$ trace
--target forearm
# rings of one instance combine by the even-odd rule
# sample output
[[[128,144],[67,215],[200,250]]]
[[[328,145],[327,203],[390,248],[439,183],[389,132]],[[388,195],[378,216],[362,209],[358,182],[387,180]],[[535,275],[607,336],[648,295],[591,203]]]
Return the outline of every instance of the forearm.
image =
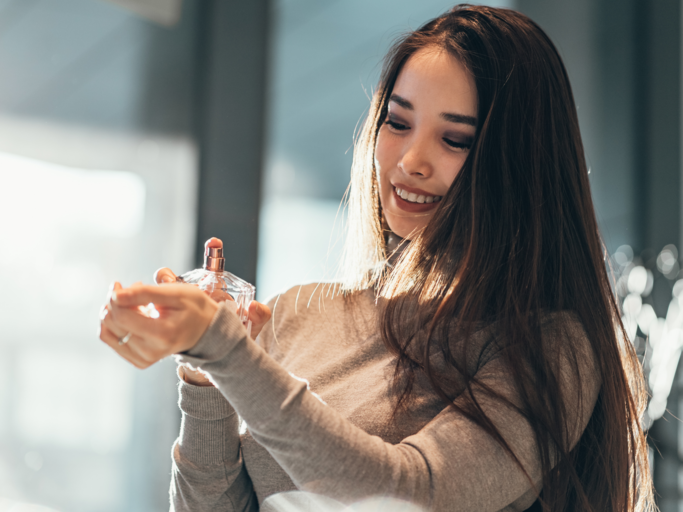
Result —
[[[258,507],[250,479],[242,461],[238,428],[238,416],[215,388],[202,388],[180,382],[180,405],[182,412],[181,434],[173,447],[173,472],[170,492],[171,498],[171,510],[192,512],[203,511],[233,512],[256,511]]]
[[[333,408],[328,407],[309,391],[305,382],[291,375],[251,340],[237,320],[220,309],[208,330],[195,348],[179,358],[209,373],[221,392],[247,423],[252,436],[267,450],[300,489],[312,491],[349,503],[371,496],[382,495],[406,499],[431,510],[463,511],[467,510],[498,511],[512,505],[528,506],[533,501],[532,484],[540,481],[540,461],[534,433],[527,420],[513,404],[520,403],[514,383],[506,366],[500,359],[493,359],[478,371],[477,377],[482,387],[472,389],[478,402],[524,467],[524,471],[493,437],[455,408],[446,408],[417,433],[393,445],[360,429]],[[599,386],[587,378],[578,380],[584,384],[588,416]],[[489,396],[484,386],[498,390],[507,400],[502,402]],[[573,411],[577,404],[569,400],[567,407]]]
[[[313,394],[306,391],[306,383],[293,377],[251,340],[245,337],[234,342],[234,347],[224,354],[205,354],[214,361],[200,364],[246,422],[254,439],[267,449],[300,489],[312,491],[347,502],[379,494],[385,494],[408,499],[427,505],[431,495],[429,469],[420,452],[407,446],[393,448],[378,437],[371,436],[351,423],[339,413],[323,404]],[[226,336],[217,342],[216,347],[219,351],[229,349],[231,333],[222,333]],[[196,365],[199,361],[185,354],[181,359]],[[206,344],[201,349],[212,351]]]

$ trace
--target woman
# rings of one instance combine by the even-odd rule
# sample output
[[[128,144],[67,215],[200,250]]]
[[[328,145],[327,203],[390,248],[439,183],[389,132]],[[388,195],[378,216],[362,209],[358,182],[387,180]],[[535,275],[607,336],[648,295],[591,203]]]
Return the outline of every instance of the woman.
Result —
[[[405,499],[431,510],[503,510],[632,511],[653,508],[645,439],[638,421],[645,405],[644,384],[634,351],[626,340],[611,290],[594,213],[574,102],[564,65],[551,42],[536,24],[515,11],[460,5],[400,40],[389,54],[354,156],[345,279],[338,285],[296,287],[272,302],[273,320],[253,342],[233,312],[192,287],[182,285],[117,287],[104,316],[101,339],[141,369],[170,354],[195,369],[181,370],[182,433],[175,446],[172,497],[177,510],[257,510],[264,497],[283,490],[303,489],[348,502],[379,494]],[[257,332],[268,319],[269,309],[257,304],[249,309]],[[154,301],[162,316],[156,320],[145,317],[135,307]],[[249,430],[240,439],[235,411],[246,421]],[[159,279],[174,278],[165,269]]]

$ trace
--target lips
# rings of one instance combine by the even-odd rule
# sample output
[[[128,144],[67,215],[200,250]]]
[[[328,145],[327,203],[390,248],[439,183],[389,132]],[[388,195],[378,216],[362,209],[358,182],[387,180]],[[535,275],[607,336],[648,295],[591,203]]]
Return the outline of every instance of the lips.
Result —
[[[429,204],[434,202],[438,202],[441,198],[441,196],[435,196],[420,194],[403,190],[397,187],[395,190],[397,194],[403,199],[409,202],[416,203],[425,203]]]
[[[429,211],[437,207],[441,199],[441,196],[437,196],[426,191],[398,183],[392,185],[392,194],[397,207],[404,211],[414,213],[420,213]],[[418,200],[421,196],[426,199],[431,198],[432,202],[418,202],[407,200],[408,199],[413,199]],[[405,199],[400,195],[407,196],[407,199]]]

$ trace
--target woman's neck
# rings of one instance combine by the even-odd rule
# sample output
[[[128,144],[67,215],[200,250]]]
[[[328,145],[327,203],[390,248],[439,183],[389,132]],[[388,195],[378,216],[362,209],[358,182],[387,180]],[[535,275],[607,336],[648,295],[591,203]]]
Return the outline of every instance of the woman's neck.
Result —
[[[401,238],[393,232],[389,232],[386,243],[387,263],[392,267],[394,267],[400,257],[402,253],[410,243],[410,240]]]

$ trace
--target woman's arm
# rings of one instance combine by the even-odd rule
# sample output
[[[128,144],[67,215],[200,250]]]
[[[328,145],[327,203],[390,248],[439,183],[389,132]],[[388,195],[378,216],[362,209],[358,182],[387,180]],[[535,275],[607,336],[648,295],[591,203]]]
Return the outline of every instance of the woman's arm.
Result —
[[[406,499],[433,510],[501,510],[525,495],[532,487],[527,477],[498,443],[475,424],[451,408],[447,408],[416,434],[394,446],[359,429],[308,391],[305,383],[293,377],[248,337],[238,318],[226,308],[221,307],[198,344],[186,353],[178,356],[182,361],[199,366],[209,374],[220,390],[247,423],[254,439],[264,446],[285,470],[300,489],[316,492],[347,502],[380,494]],[[518,457],[534,482],[540,481],[540,464],[531,427],[518,412],[474,390],[484,411],[494,423]],[[569,410],[577,410],[578,427],[576,439],[586,425],[599,390],[599,378],[587,359],[577,383],[568,372],[563,377]],[[480,381],[502,393],[514,403],[520,403],[502,361],[494,359],[482,368],[477,376]],[[571,390],[583,393],[582,410],[578,410],[578,395]]]
[[[179,385],[179,405],[182,412],[181,433],[172,448],[173,463],[170,493],[172,511],[201,512],[258,512],[258,505],[251,481],[242,460],[238,427],[238,416],[216,387],[196,386],[180,380]]]
[[[179,406],[181,410],[181,425],[180,434],[173,446],[172,455],[173,462],[170,492],[171,511],[258,511],[258,506],[252,483],[242,460],[238,417],[234,410],[202,372],[179,365]],[[267,306],[253,301],[249,309],[249,318],[252,322],[252,334],[256,337],[270,318],[270,311]],[[169,268],[161,268],[154,275],[157,284],[176,283],[176,275]],[[112,291],[117,293],[123,287],[115,285]]]
[[[347,502],[377,495],[388,495],[409,500],[433,510],[501,510],[511,505],[531,504],[531,483],[507,453],[479,427],[452,408],[446,409],[415,435],[394,446],[358,428],[332,408],[328,407],[307,390],[306,383],[292,376],[261,349],[247,334],[238,317],[228,307],[216,306],[212,318],[204,320],[206,296],[195,289],[180,284],[163,287],[135,286],[121,291],[110,305],[111,315],[105,316],[102,339],[124,358],[143,368],[172,353],[176,353],[181,361],[199,367],[208,373],[223,395],[247,423],[254,438],[269,451],[300,489],[313,491]],[[540,481],[540,467],[532,428],[515,409],[501,404],[475,389],[480,404],[522,463],[533,482]],[[587,423],[599,389],[599,377],[594,370],[591,358],[587,358],[577,379],[571,372],[561,372],[567,410],[576,411],[577,424],[576,439]],[[512,381],[500,359],[493,359],[476,374],[480,382],[494,388],[515,404],[519,403]],[[153,301],[160,312],[159,319],[146,318],[136,307]],[[112,333],[117,331],[135,333],[127,345],[120,346]],[[589,346],[581,328],[568,341],[577,346]]]
[[[181,365],[178,369],[179,383],[179,405],[182,415],[180,435],[174,444],[172,453],[173,465],[170,493],[171,509],[175,511],[258,511],[258,505],[251,480],[242,459],[239,432],[239,419],[234,410],[204,374]],[[249,307],[249,317],[252,322],[252,334],[256,337],[270,318],[270,308],[254,301]]]

